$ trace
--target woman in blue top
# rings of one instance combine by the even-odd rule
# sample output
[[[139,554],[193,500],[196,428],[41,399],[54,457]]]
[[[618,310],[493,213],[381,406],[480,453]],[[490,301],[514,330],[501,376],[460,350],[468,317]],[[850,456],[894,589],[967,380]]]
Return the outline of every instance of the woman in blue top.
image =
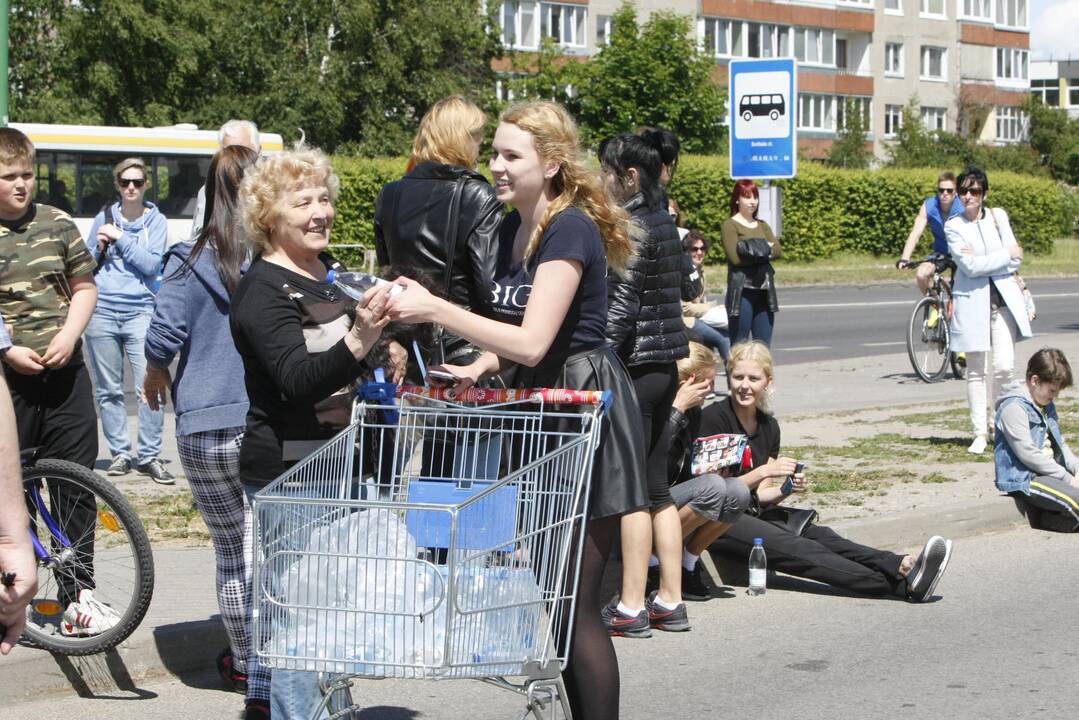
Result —
[[[411,323],[434,321],[487,351],[469,366],[448,366],[460,379],[455,389],[463,391],[482,378],[517,365],[515,384],[520,387],[557,387],[613,390],[614,404],[605,423],[593,470],[590,515],[584,549],[572,651],[564,677],[574,717],[578,720],[617,718],[619,685],[617,659],[601,618],[600,581],[623,513],[649,506],[643,471],[643,435],[635,395],[624,366],[605,341],[608,263],[620,271],[631,253],[626,215],[610,200],[599,177],[583,164],[576,124],[562,106],[548,102],[532,102],[511,107],[504,112],[494,138],[490,166],[499,200],[516,208],[502,223],[491,298],[492,319],[481,317],[434,296],[411,280],[401,279],[409,288],[389,302],[390,317]]]
[[[218,669],[237,690],[246,687],[247,699],[269,702],[269,671],[259,666],[250,640],[251,588],[251,552],[244,542],[251,523],[251,509],[239,475],[239,455],[249,403],[244,384],[244,365],[233,343],[229,323],[229,305],[245,264],[246,250],[237,223],[237,192],[244,174],[257,160],[256,152],[245,146],[229,146],[217,152],[210,165],[206,187],[208,219],[193,244],[179,244],[169,252],[153,318],[146,335],[145,352],[148,364],[144,389],[147,402],[155,411],[165,404],[170,387],[176,412],[177,449],[193,495],[213,539],[216,563],[216,587],[220,612],[231,646],[218,657]],[[179,356],[176,380],[170,378],[169,365]]]
[[[145,200],[148,169],[140,158],[127,158],[116,165],[114,174],[121,200],[97,213],[86,243],[98,266],[95,275],[98,292],[97,306],[85,332],[103,432],[112,458],[108,475],[124,475],[131,471],[133,459],[139,472],[162,484],[171,484],[175,481],[159,460],[164,413],[152,410],[141,396],[137,397],[138,413],[137,456],[133,456],[124,397],[123,362],[125,355],[132,369],[134,388],[142,387],[145,371],[144,343],[154,306],[167,240],[167,221],[154,204]]]

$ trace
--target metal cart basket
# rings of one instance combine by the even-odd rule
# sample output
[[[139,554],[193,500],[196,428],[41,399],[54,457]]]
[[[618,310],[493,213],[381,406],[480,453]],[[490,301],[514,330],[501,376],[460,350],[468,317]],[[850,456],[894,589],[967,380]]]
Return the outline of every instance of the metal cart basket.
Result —
[[[347,717],[359,709],[350,701],[351,678],[480,679],[524,694],[527,706],[522,716],[571,717],[559,675],[569,655],[593,457],[609,393],[559,390],[470,390],[462,404],[449,401],[445,390],[369,382],[360,392],[350,425],[255,495],[254,632],[260,660],[271,668],[320,672],[323,701],[313,716]]]

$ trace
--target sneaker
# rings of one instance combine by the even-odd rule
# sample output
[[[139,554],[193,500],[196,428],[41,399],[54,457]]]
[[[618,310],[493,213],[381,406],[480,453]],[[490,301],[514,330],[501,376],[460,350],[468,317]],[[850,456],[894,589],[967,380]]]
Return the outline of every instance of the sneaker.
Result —
[[[226,647],[219,654],[216,659],[216,665],[219,673],[226,687],[235,692],[246,694],[248,678],[247,674],[239,671],[234,668],[231,647]]]
[[[909,592],[908,598],[913,602],[926,602],[932,595],[949,562],[952,548],[952,542],[939,536],[934,536],[929,539],[911,571],[907,577]]]
[[[653,592],[658,590],[660,585],[660,566],[648,566],[645,594],[646,597]]]
[[[987,438],[983,435],[977,435],[968,448],[967,452],[974,455],[979,455],[983,454],[987,446]]]
[[[940,319],[940,315],[939,311],[936,306],[930,308],[928,317],[926,321],[926,327],[931,328],[935,328]]]
[[[634,616],[626,615],[619,610],[617,602],[613,601],[604,607],[601,613],[604,623],[610,635],[615,637],[644,638],[651,637],[652,633],[647,607]]]
[[[130,459],[124,456],[116,456],[111,462],[106,471],[108,476],[120,476],[128,474],[131,470],[131,463]]]
[[[682,568],[682,596],[684,600],[695,601],[706,601],[711,599],[711,593],[708,587],[704,584],[703,577],[703,564],[698,560],[692,571]]]
[[[109,630],[118,624],[121,618],[119,614],[112,608],[96,600],[91,589],[82,589],[77,596],[77,601],[70,603],[64,613],[61,624],[61,635],[68,637],[86,637],[98,635]]]
[[[652,593],[648,598],[646,605],[646,609],[648,613],[648,620],[651,627],[659,630],[673,632],[683,632],[692,629],[688,620],[688,614],[685,603],[681,603],[673,610],[668,610],[655,603],[656,593]]]
[[[261,700],[251,700],[246,703],[245,707],[245,711],[243,716],[244,720],[270,720],[271,715],[269,702]]]
[[[175,477],[165,469],[164,465],[160,459],[154,458],[144,464],[138,466],[137,470],[141,474],[150,477],[154,482],[164,485],[170,485],[175,483]]]

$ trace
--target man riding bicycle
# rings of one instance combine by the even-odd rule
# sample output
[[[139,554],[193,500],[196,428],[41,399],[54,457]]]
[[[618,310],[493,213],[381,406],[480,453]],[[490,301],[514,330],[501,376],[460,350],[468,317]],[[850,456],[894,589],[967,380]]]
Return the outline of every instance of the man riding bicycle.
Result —
[[[949,252],[943,224],[951,217],[963,212],[963,203],[956,203],[956,175],[949,171],[943,171],[938,177],[936,195],[926,198],[921,207],[902,251],[901,259],[896,262],[897,269],[903,269],[908,266],[911,256],[927,225],[934,234],[933,255],[949,256]],[[935,262],[922,262],[916,269],[916,279],[920,292],[924,295],[930,288],[936,267]]]

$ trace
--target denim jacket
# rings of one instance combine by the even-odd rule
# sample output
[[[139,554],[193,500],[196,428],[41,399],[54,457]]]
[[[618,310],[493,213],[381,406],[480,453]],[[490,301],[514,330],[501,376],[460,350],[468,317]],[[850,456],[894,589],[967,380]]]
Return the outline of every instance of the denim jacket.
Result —
[[[995,469],[995,484],[1000,491],[1008,493],[1018,491],[1029,494],[1031,481],[1035,475],[1019,458],[1007,441],[1000,412],[1010,404],[1019,403],[1027,413],[1029,424],[1031,439],[1035,447],[1042,448],[1046,439],[1046,433],[1050,433],[1057,448],[1066,448],[1060,429],[1055,404],[1051,403],[1045,407],[1044,415],[1030,398],[1025,389],[1007,394],[998,401],[995,425],[995,445],[994,449]]]

